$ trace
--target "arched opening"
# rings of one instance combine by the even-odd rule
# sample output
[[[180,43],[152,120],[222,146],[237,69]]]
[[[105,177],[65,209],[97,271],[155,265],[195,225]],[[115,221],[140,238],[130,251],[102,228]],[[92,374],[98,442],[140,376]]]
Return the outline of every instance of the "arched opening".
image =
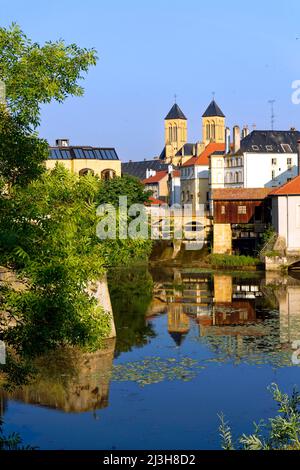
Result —
[[[116,175],[115,171],[111,169],[106,169],[101,172],[101,179],[105,180],[109,180],[114,178]]]
[[[210,125],[208,122],[206,125],[206,139],[209,140],[210,140],[211,136],[210,129]]]
[[[169,129],[169,143],[173,142],[172,141],[172,127],[170,124]]]
[[[211,128],[211,138],[214,142],[215,140],[216,136],[215,138],[216,128],[215,123],[212,123]]]
[[[85,169],[81,169],[79,172],[79,176],[84,176],[88,174],[90,174],[94,175],[94,170],[93,170],[89,168],[83,168]]]

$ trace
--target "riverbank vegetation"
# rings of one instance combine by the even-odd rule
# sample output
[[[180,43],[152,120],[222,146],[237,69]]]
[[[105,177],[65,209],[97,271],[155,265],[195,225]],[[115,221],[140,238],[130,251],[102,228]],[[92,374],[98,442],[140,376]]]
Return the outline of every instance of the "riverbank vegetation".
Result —
[[[222,442],[222,449],[227,450],[300,450],[300,393],[295,389],[290,396],[280,390],[276,384],[272,384],[270,388],[274,400],[278,406],[278,415],[273,418],[269,418],[268,422],[261,421],[259,424],[254,424],[254,433],[249,435],[243,434],[235,445],[231,430],[223,415],[220,416],[221,424],[219,429]]]
[[[0,264],[11,272],[24,288],[16,289],[13,283],[1,283],[0,309],[4,312],[5,322],[0,331],[1,339],[5,340],[8,353],[6,365],[1,369],[10,385],[24,382],[30,374],[32,358],[58,346],[73,345],[97,349],[110,330],[110,319],[89,291],[90,281],[98,281],[104,274],[108,266],[123,265],[138,259],[146,259],[151,249],[151,242],[147,240],[122,240],[118,237],[114,240],[99,240],[96,231],[97,224],[101,218],[97,213],[97,206],[104,203],[117,204],[118,195],[128,196],[128,204],[143,203],[148,198],[140,181],[129,177],[106,181],[90,174],[82,177],[71,173],[59,164],[51,171],[46,171],[45,162],[48,157],[48,143],[38,137],[35,130],[40,122],[40,106],[53,100],[61,103],[69,96],[81,96],[84,89],[78,84],[90,67],[96,64],[97,58],[95,49],[82,49],[75,45],[67,45],[62,41],[41,45],[31,42],[17,25],[12,25],[10,29],[0,28],[0,78],[6,85],[6,104],[0,105]]]
[[[257,266],[261,264],[259,259],[254,257],[242,255],[210,254],[207,259],[209,263],[212,267],[222,268],[253,267]]]

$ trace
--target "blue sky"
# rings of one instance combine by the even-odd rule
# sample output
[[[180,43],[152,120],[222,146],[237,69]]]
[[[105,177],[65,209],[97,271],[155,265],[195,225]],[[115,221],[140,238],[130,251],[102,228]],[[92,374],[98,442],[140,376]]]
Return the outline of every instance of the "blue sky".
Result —
[[[268,100],[275,99],[276,129],[300,128],[300,107],[291,102],[292,82],[300,78],[300,0],[286,0],[286,2],[254,0],[246,2],[234,0],[207,2],[196,0],[84,0],[0,0],[1,26],[7,26],[15,20],[29,37],[38,42],[63,38],[67,43],[74,42],[83,47],[96,47],[99,57],[97,66],[91,69],[83,84],[86,91],[83,98],[69,98],[62,106],[54,103],[43,108],[40,134],[52,144],[57,137],[69,137],[73,144],[115,146],[122,160],[140,160],[158,155],[162,149],[164,136],[163,120],[174,101],[174,93],[178,95],[177,101],[188,118],[188,141],[201,140],[201,116],[215,91],[217,102],[226,115],[228,125],[256,125],[258,129],[270,128],[270,107]]]

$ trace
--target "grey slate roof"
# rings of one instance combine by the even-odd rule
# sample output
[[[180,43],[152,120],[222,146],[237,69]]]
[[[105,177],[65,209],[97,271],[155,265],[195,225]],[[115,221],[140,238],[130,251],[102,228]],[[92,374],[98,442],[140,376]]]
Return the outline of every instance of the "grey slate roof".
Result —
[[[84,146],[67,146],[62,147],[49,147],[49,159],[59,160],[82,159],[112,160],[119,160],[118,156],[114,148],[104,148]]]
[[[176,103],[175,103],[165,118],[165,120],[178,119],[187,120],[187,119],[184,114]]]
[[[300,131],[264,131],[254,130],[247,136],[241,140],[241,146],[240,148],[241,152],[264,153],[297,153],[297,142],[300,138]]]
[[[138,178],[142,180],[146,178],[146,173],[147,169],[151,169],[157,171],[163,171],[168,169],[168,165],[163,163],[159,160],[145,160],[147,161],[133,162],[135,161],[130,162],[122,163],[122,174],[126,174],[137,177]]]
[[[221,117],[225,117],[225,116],[217,104],[214,99],[213,99],[206,110],[202,116],[203,117],[217,117],[215,116]]]
[[[176,155],[177,156],[185,155],[186,156],[192,156],[196,154],[196,144],[190,143],[185,143],[183,147],[183,154],[182,152],[182,148],[179,150],[178,151]]]
[[[196,151],[196,144],[190,143],[186,143],[183,147],[183,151],[184,153],[182,155],[182,147],[176,154],[176,156],[191,156],[195,155]],[[159,160],[165,160],[165,147],[164,147],[159,157]]]

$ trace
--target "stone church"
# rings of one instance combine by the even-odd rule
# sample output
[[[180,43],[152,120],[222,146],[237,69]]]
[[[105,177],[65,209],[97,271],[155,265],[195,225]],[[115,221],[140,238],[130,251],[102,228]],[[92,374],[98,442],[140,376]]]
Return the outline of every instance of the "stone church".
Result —
[[[187,136],[188,131],[187,126],[187,119],[177,103],[174,104],[165,118],[164,122],[165,132],[165,145],[159,159],[167,164],[172,164],[175,166],[181,166],[192,157],[200,155],[208,144],[212,142],[217,143],[225,143],[225,116],[217,104],[214,98],[202,116],[202,141],[194,143],[188,143]]]

